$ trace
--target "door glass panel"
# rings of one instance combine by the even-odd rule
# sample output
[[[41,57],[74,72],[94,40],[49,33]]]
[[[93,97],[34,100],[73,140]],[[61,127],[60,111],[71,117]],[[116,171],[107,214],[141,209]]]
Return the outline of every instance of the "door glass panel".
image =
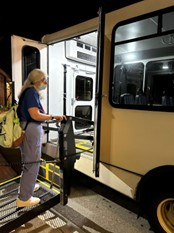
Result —
[[[92,107],[90,106],[77,106],[75,110],[75,116],[78,117],[88,120],[91,120],[92,118]],[[81,122],[83,123],[77,122],[75,122],[75,129],[82,129],[87,128],[91,126],[91,124],[89,124],[86,122]]]
[[[93,82],[92,78],[80,76],[77,76],[76,79],[76,94],[75,92],[76,100],[79,101],[88,101],[92,100],[93,90]]]
[[[40,68],[40,53],[38,49],[34,47],[28,46],[24,46],[22,50],[22,58],[23,58],[22,62],[23,70],[23,81],[22,79],[23,83],[25,81],[27,77],[29,72],[35,68]]]

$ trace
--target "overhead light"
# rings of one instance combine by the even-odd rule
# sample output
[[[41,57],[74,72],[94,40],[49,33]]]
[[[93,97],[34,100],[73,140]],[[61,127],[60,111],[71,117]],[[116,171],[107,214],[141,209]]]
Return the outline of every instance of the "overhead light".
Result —
[[[169,69],[168,63],[164,63],[162,66],[162,69],[166,69],[165,70]]]
[[[135,54],[131,53],[129,53],[126,55],[126,59],[130,61],[135,59],[136,55],[135,57]]]

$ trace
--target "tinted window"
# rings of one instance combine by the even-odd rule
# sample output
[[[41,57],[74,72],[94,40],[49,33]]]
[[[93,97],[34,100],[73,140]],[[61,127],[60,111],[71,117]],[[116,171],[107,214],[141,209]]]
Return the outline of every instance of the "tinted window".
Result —
[[[76,79],[76,94],[75,92],[76,100],[79,101],[88,101],[92,100],[93,90],[93,81],[92,79],[85,76],[86,77],[81,76],[77,76]]]
[[[123,108],[143,109],[151,110],[170,111],[174,111],[174,35],[174,22],[173,24],[174,11],[170,12],[163,12],[148,18],[119,26],[113,30],[113,41],[114,41],[112,49],[113,53],[113,70],[111,70],[110,95],[110,102],[112,106]]]
[[[24,46],[22,50],[22,55],[23,61],[22,59],[23,71],[23,82],[25,81],[27,77],[29,72],[35,68],[40,68],[40,53],[38,49],[30,46]]]

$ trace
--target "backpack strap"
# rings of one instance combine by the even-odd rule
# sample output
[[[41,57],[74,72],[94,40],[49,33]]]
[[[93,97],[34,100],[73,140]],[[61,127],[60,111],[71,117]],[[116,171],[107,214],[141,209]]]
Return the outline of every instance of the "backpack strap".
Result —
[[[26,92],[29,88],[26,88],[23,92],[19,99],[17,110],[17,114],[19,119],[20,119],[20,111],[21,103],[23,99]],[[25,131],[28,125],[31,120],[32,119],[29,119],[26,124],[23,130]]]

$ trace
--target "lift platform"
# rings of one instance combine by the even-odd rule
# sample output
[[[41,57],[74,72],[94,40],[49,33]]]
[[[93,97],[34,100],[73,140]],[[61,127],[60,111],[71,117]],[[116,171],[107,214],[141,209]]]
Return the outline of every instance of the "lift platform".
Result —
[[[67,121],[61,123],[59,127],[52,129],[47,122],[47,126],[44,126],[46,130],[57,130],[59,135],[58,146],[57,144],[58,151],[58,155],[52,162],[53,166],[59,166],[59,171],[58,188],[54,189],[53,182],[47,185],[43,182],[39,180],[41,188],[35,192],[35,196],[40,198],[41,202],[37,206],[31,207],[24,207],[16,208],[16,200],[19,186],[20,176],[17,176],[5,181],[0,184],[0,233],[8,233],[34,218],[45,211],[51,208],[57,204],[66,205],[68,201],[68,195],[70,191],[70,184],[69,179],[71,175],[74,168],[74,164],[77,158],[76,156],[75,141],[72,123],[72,118],[68,117]],[[42,164],[43,160],[40,161]]]

